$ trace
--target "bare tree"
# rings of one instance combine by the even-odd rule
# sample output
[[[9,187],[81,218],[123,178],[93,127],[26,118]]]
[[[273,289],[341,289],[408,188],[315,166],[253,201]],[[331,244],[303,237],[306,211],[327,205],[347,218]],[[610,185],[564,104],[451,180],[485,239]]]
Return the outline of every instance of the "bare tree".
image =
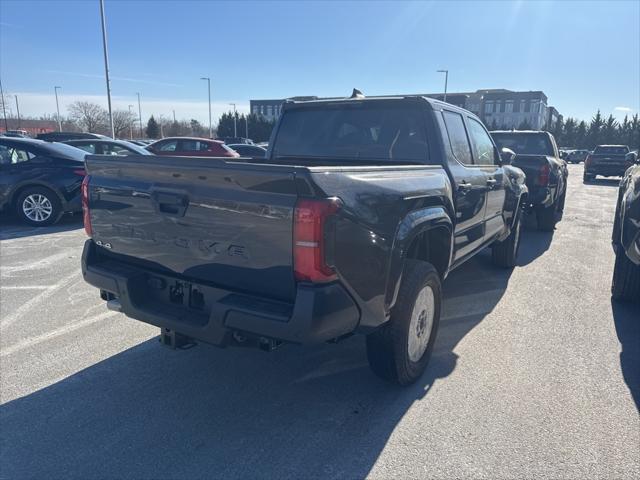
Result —
[[[116,138],[129,138],[130,136],[135,118],[132,112],[127,110],[116,110],[112,112],[113,116],[114,133]]]
[[[99,105],[94,103],[82,101],[77,101],[68,106],[68,108],[71,118],[77,122],[79,126],[89,132],[96,132],[104,128],[107,122],[107,114],[105,109]]]

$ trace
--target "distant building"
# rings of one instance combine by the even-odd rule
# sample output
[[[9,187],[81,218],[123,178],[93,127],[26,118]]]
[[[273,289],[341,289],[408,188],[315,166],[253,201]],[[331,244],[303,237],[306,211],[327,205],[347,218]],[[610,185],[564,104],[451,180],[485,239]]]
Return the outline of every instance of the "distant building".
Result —
[[[57,121],[52,120],[43,120],[21,119],[19,121],[15,118],[7,118],[7,122],[8,130],[24,130],[31,136],[35,136],[40,133],[45,133],[52,132],[58,129]],[[0,119],[0,133],[5,132],[5,124],[4,119]]]
[[[459,93],[447,93],[447,102],[448,102],[466,109],[479,116],[489,128],[509,129],[524,126],[533,129],[551,129],[562,117],[555,107],[547,105],[548,97],[541,91],[514,91],[503,89],[484,89],[473,92]],[[430,98],[443,99],[443,94],[427,94]]]
[[[263,118],[270,121],[275,121],[280,115],[282,108],[282,104],[286,99],[271,99],[267,100],[250,100],[250,112]],[[289,97],[287,99],[301,101],[314,100],[319,98],[316,96],[298,96],[296,97]]]
[[[548,98],[542,91],[513,91],[505,89],[483,89],[472,92],[459,92],[447,93],[447,102],[468,110],[480,117],[488,128],[509,129],[523,127],[539,130],[546,129],[552,129],[562,117],[556,108],[547,104]],[[279,116],[284,98],[275,100],[250,100],[251,112],[273,121]],[[315,96],[308,96],[304,97],[291,97],[292,100],[312,100],[320,98]],[[444,100],[444,94],[421,94],[427,97]]]

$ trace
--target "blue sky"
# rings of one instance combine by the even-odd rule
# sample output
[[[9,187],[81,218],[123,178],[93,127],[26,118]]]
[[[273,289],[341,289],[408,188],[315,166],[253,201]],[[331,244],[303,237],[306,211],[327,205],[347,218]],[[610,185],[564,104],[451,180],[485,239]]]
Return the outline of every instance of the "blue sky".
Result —
[[[177,117],[207,119],[206,83],[198,78],[211,76],[215,118],[234,101],[245,112],[250,98],[278,98],[296,95],[346,96],[354,86],[369,94],[440,92],[443,88],[443,77],[435,70],[449,68],[449,91],[467,91],[482,88],[504,88],[516,90],[543,90],[563,115],[588,119],[597,108],[620,117],[640,110],[640,1],[481,2],[225,2],[159,0],[129,1],[105,0],[114,105],[120,109],[136,103],[135,92],[141,92],[143,114],[170,116],[175,108]],[[62,107],[77,99],[90,99],[107,105],[98,0],[55,1],[0,0],[0,73],[5,93],[18,94],[23,116],[55,112],[54,85],[62,86]]]

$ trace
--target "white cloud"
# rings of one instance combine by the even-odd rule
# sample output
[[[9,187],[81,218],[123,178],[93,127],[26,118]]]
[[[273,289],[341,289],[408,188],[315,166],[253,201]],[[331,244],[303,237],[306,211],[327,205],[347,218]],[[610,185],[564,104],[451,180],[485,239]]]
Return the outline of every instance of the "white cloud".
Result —
[[[142,95],[141,100],[142,117],[144,124],[150,116],[172,118],[174,109],[177,120],[198,119],[204,126],[208,125],[208,104],[206,100],[201,101],[189,100],[146,98]],[[12,92],[11,96],[18,95],[21,115],[37,117],[44,114],[55,114],[56,110],[55,98],[54,94]],[[67,106],[76,101],[87,101],[99,104],[107,109],[107,99],[105,95],[67,94],[59,94],[60,106],[60,111],[63,116],[68,115]],[[221,115],[233,109],[230,103],[235,103],[239,113],[249,113],[249,102],[245,100],[229,99],[227,100],[212,101],[212,119],[214,126]],[[137,117],[138,111],[137,97],[112,96],[112,109],[128,110],[128,105],[133,105],[132,109]],[[15,102],[7,98],[9,106],[13,107]]]
[[[613,109],[616,111],[629,112],[633,111],[633,109],[628,107],[620,106],[618,106]]]

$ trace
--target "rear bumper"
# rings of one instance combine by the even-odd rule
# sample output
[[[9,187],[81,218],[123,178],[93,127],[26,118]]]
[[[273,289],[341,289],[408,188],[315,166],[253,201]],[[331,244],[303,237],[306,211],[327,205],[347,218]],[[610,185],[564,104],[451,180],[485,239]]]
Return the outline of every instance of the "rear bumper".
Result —
[[[622,177],[631,164],[627,166],[612,166],[600,165],[585,167],[584,172],[585,175],[589,175],[616,176]]]
[[[527,199],[527,203],[532,207],[537,207],[541,206],[546,207],[552,205],[555,199],[554,193],[555,189],[548,187],[532,186],[528,186],[529,191]]]
[[[98,248],[92,240],[86,240],[82,257],[82,273],[85,281],[101,290],[101,296],[106,300],[116,300],[120,303],[122,312],[131,318],[163,328],[170,329],[197,340],[215,345],[224,346],[232,342],[232,333],[236,332],[293,343],[308,344],[328,341],[353,332],[359,324],[360,313],[356,303],[339,283],[318,286],[299,284],[294,303],[287,303],[195,283],[99,255]]]

